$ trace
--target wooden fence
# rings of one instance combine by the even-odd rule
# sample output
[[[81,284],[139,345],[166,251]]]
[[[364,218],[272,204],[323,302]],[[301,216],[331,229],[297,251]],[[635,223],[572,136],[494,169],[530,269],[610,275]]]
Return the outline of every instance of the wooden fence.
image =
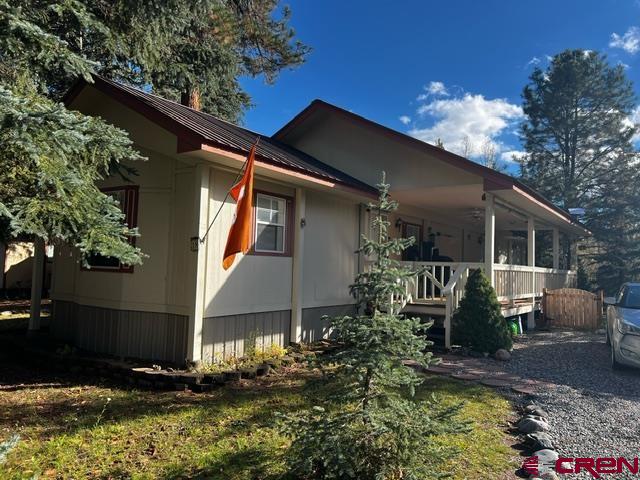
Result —
[[[570,288],[562,288],[554,290],[544,289],[542,302],[543,318],[543,322],[546,326],[594,330],[602,327],[603,307],[603,295],[602,291],[597,294],[578,289]]]

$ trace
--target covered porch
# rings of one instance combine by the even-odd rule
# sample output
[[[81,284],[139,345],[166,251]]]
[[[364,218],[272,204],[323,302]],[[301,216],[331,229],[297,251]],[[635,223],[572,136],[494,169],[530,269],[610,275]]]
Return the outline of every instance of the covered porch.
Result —
[[[527,328],[535,328],[535,313],[539,308],[543,290],[576,286],[576,240],[586,231],[565,212],[556,210],[523,191],[512,188],[494,189],[484,183],[391,192],[400,203],[401,209],[388,217],[393,235],[416,238],[415,245],[403,253],[402,262],[412,269],[421,272],[406,284],[406,295],[400,300],[404,311],[432,317],[443,336],[442,342],[447,349],[451,346],[451,318],[463,297],[467,278],[473,269],[483,269],[495,289],[505,317],[527,315]]]

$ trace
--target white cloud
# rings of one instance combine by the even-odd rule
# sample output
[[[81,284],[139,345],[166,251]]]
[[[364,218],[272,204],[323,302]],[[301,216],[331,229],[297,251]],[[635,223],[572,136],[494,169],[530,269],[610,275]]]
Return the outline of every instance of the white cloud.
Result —
[[[640,106],[638,106],[630,113],[632,114],[623,121],[623,126],[627,128],[640,127]],[[640,130],[631,138],[632,142],[636,143],[640,142]]]
[[[431,81],[428,86],[424,87],[427,92],[432,95],[437,96],[448,96],[449,93],[443,82],[437,81]]]
[[[410,123],[412,118],[406,115],[403,115],[399,117],[399,121],[403,124],[406,125]]]
[[[500,156],[500,160],[506,163],[512,163],[522,159],[527,156],[526,152],[517,150],[510,150],[501,152]]]
[[[634,26],[629,28],[625,34],[621,36],[616,33],[611,34],[611,39],[609,43],[609,47],[614,48],[620,48],[628,53],[633,54],[637,53],[640,49],[640,29]]]
[[[524,115],[520,106],[510,103],[505,99],[487,99],[482,95],[465,93],[460,96],[444,99],[437,99],[426,102],[419,106],[417,113],[423,119],[427,118],[433,120],[432,125],[424,128],[414,128],[409,131],[410,135],[429,143],[435,143],[437,139],[442,140],[446,149],[461,154],[467,153],[471,157],[482,155],[483,149],[487,144],[492,144],[500,155],[507,148],[498,140],[499,136],[521,119]]]

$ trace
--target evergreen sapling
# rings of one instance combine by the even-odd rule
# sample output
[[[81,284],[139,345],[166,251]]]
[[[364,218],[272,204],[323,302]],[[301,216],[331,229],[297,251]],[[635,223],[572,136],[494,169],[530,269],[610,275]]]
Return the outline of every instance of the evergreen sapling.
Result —
[[[320,356],[319,365],[324,372],[321,404],[292,416],[282,416],[285,432],[293,438],[289,458],[291,470],[302,478],[335,479],[351,478],[364,479],[412,479],[439,478],[441,462],[456,453],[433,442],[434,436],[465,431],[467,425],[455,419],[461,405],[443,407],[432,397],[422,400],[414,394],[425,378],[404,363],[409,360],[418,367],[427,368],[436,361],[426,349],[432,344],[426,338],[426,330],[431,326],[416,318],[408,318],[400,313],[406,281],[415,274],[394,259],[413,243],[414,239],[388,238],[389,223],[385,215],[398,207],[389,197],[389,186],[382,177],[378,204],[369,206],[375,216],[373,223],[374,239],[363,238],[359,253],[374,259],[370,268],[358,274],[350,289],[358,301],[362,314],[331,319],[332,332],[341,347],[333,353]]]

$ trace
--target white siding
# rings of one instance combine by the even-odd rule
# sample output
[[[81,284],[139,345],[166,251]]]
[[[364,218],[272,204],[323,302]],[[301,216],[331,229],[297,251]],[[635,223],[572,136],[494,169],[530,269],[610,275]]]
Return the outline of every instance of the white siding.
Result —
[[[81,269],[77,253],[67,246],[57,249],[54,264],[54,279],[51,298],[87,305],[119,309],[154,312],[186,313],[190,302],[189,281],[192,277],[190,263],[192,254],[189,250],[189,239],[192,235],[190,231],[184,228],[185,223],[193,214],[193,185],[191,167],[187,167],[176,160],[153,152],[142,151],[150,160],[133,164],[139,174],[132,177],[133,184],[139,185],[138,213],[137,220],[140,236],[135,241],[147,257],[143,259],[143,264],[134,267],[134,273],[114,272]],[[116,176],[103,182],[103,186],[114,186],[127,184]],[[180,173],[175,172],[176,168],[181,168]]]
[[[222,269],[222,258],[229,230],[235,210],[235,202],[230,198],[222,209],[214,225],[209,232],[207,247],[207,264],[204,318],[262,312],[291,310],[291,291],[292,261],[291,257],[263,255],[246,255],[238,254],[234,263],[228,271]],[[237,175],[214,169],[211,176],[209,213],[211,220],[218,210],[227,192]],[[293,196],[293,189],[273,183],[256,180],[254,188],[276,194]]]
[[[357,269],[357,256],[355,252],[358,248],[359,228],[358,205],[346,201],[338,197],[307,190],[306,203],[306,217],[303,271],[303,308],[350,304],[355,300],[349,295],[348,286],[353,282]]]

